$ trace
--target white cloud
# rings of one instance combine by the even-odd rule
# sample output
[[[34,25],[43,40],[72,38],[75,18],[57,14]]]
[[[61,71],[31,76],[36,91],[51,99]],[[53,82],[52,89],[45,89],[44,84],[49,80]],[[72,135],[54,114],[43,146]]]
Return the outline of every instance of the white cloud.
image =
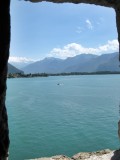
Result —
[[[88,29],[92,30],[93,28],[93,26],[90,20],[88,19],[84,22],[86,22],[87,26]]]
[[[100,55],[106,53],[108,53],[117,52],[119,48],[118,40],[111,40],[111,41],[109,40],[106,44],[98,46],[99,47],[93,48],[92,47],[90,48],[84,47],[83,45],[76,43],[71,43],[66,45],[62,48],[53,48],[48,55],[45,56],[49,57],[54,57],[64,59],[68,57],[72,57],[80,54],[93,54]],[[30,59],[31,58],[22,57],[10,56],[9,61],[12,64],[18,64],[22,63],[26,64],[31,63],[36,61],[38,60]]]
[[[9,61],[11,63],[25,63],[34,62],[35,60],[24,57],[20,57],[10,56]]]
[[[94,54],[98,55],[102,54],[107,53],[117,52],[119,47],[118,42],[118,40],[114,40],[110,41],[110,39],[105,45],[101,45],[96,48],[89,48],[85,47],[80,44],[75,43],[71,43],[66,45],[62,48],[53,48],[53,49],[48,56],[53,57],[61,58],[64,59],[68,57],[72,57],[80,54]]]

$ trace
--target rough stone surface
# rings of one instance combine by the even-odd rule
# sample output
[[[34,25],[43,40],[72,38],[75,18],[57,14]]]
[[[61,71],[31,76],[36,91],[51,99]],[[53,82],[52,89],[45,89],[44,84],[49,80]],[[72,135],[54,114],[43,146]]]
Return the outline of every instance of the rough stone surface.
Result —
[[[68,157],[63,155],[56,155],[58,156],[54,156],[49,158],[39,158],[33,160],[71,160],[72,159]],[[32,160],[34,159],[30,159]]]
[[[113,151],[108,149],[104,149],[106,150],[103,150],[95,152],[81,152],[75,155],[71,158],[68,157],[63,155],[60,155],[47,158],[38,158],[33,160],[119,160],[120,160],[120,150]],[[30,159],[32,160],[34,159]]]
[[[7,160],[8,153],[9,143],[9,137],[8,122],[7,113],[5,104],[6,92],[6,86],[7,68],[9,54],[10,36],[10,4],[10,0],[0,1],[0,2],[0,160]]]
[[[102,159],[105,155],[106,158],[110,156],[111,155],[113,155],[113,151],[112,151],[108,149],[104,150],[103,150],[95,152],[82,152],[77,154],[72,157],[72,159],[77,160],[88,160],[93,159],[97,160],[99,157],[99,160],[102,156]]]
[[[62,3],[66,2],[73,3],[85,3],[99,5],[109,7],[113,7],[113,8],[117,5],[118,7],[119,1],[120,0],[24,0],[26,1],[35,2],[33,3],[37,2],[48,1],[56,3]]]

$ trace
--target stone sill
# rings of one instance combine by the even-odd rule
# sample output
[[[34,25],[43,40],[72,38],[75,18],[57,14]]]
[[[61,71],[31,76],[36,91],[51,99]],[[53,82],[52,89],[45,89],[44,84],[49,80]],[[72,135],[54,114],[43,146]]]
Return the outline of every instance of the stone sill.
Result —
[[[50,157],[45,157],[41,158],[31,159],[29,160],[120,160],[120,150],[113,151],[108,149],[104,149],[106,150],[103,150],[95,152],[81,152],[75,155],[71,158],[67,157],[68,156],[61,155]]]

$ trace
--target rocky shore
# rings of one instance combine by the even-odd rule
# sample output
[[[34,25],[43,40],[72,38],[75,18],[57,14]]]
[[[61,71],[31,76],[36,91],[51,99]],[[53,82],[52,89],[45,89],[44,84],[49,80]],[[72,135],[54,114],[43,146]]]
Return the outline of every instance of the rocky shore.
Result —
[[[34,159],[35,160],[120,160],[120,150],[113,151],[108,149],[104,149],[106,150],[103,150],[95,152],[81,152],[77,154],[72,157],[71,158],[63,155],[59,155],[51,157],[39,158]],[[32,159],[30,159],[30,160],[34,160]]]

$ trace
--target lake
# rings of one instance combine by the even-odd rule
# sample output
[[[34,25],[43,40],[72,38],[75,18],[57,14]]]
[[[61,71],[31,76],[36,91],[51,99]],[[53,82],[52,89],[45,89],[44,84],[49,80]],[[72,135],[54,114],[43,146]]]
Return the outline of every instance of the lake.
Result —
[[[119,142],[117,132],[117,125],[119,118],[120,89],[120,75],[84,75],[80,76],[58,76],[38,78],[24,78],[8,79],[7,82],[8,87],[7,92],[7,107],[9,118],[10,137],[11,141],[10,148],[10,160],[21,160],[33,158],[50,156],[64,154],[70,156],[82,151],[94,151],[103,149],[107,148],[111,149],[115,149],[119,148]]]

